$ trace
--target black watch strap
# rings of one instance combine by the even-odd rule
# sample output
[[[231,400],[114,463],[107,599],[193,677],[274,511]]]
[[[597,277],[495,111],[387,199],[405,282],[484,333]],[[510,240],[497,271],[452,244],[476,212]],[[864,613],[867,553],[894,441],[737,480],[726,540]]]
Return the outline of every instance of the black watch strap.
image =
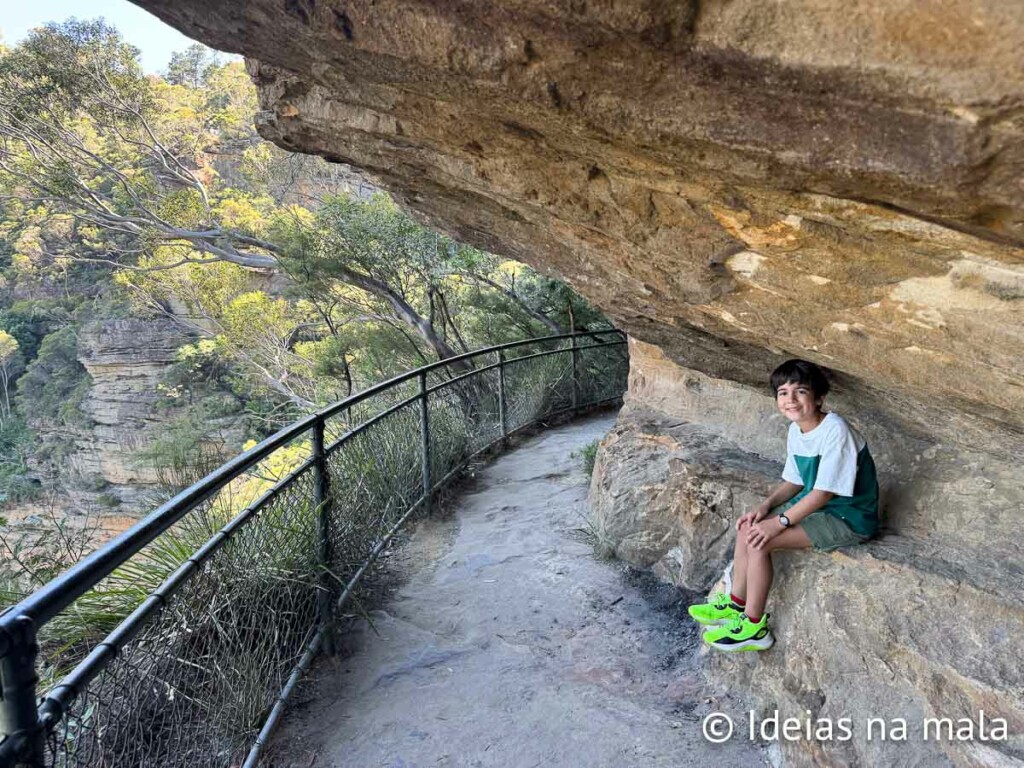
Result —
[[[788,517],[784,514],[779,514],[779,519],[784,528],[788,528],[792,524]]]

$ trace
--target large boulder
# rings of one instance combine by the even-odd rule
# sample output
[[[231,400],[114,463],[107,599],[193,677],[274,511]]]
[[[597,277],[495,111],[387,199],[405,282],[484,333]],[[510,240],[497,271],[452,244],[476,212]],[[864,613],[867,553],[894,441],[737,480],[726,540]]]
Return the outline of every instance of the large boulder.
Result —
[[[659,576],[691,591],[700,591],[716,581],[732,555],[735,519],[766,496],[783,466],[748,453],[700,425],[686,422],[668,423],[656,411],[620,417],[617,426],[603,439],[594,474],[590,503],[593,529],[600,543],[619,558],[639,567],[653,569]]]

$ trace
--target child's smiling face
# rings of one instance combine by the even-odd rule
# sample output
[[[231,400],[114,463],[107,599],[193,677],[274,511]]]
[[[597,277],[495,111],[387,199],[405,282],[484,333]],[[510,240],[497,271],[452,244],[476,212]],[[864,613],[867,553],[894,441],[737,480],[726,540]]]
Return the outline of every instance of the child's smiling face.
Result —
[[[821,406],[824,398],[816,398],[810,386],[794,382],[788,382],[779,386],[776,393],[777,406],[782,414],[800,426],[803,432],[816,426],[820,422]]]

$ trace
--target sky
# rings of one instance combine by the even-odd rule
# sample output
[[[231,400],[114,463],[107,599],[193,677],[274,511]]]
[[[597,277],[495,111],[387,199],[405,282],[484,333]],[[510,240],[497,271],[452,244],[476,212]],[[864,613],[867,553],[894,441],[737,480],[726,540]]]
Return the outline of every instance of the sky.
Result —
[[[24,38],[30,29],[52,21],[62,22],[69,18],[94,19],[101,16],[120,31],[124,40],[140,49],[143,70],[147,73],[159,73],[165,70],[172,52],[183,50],[194,42],[146,11],[125,0],[1,0],[0,5],[0,28],[4,44],[12,45]]]

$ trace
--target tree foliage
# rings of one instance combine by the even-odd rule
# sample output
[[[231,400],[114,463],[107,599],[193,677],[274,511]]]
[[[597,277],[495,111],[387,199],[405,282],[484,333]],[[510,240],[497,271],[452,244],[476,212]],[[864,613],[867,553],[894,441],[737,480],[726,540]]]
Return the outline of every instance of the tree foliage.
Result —
[[[37,356],[28,366],[18,381],[17,398],[21,403],[21,413],[31,413],[34,419],[48,419],[55,423],[63,425],[81,424],[84,418],[79,407],[88,391],[91,380],[86,370],[77,359],[77,338],[73,327],[66,326],[44,338]]]
[[[199,43],[195,43],[184,50],[172,53],[167,69],[165,78],[168,83],[198,89],[204,86],[215,71],[219,63],[218,53]]]
[[[35,30],[20,44],[0,53],[0,327],[18,346],[7,382],[18,380],[15,408],[58,425],[82,420],[78,406],[90,382],[76,355],[75,331],[79,317],[164,316],[186,329],[193,339],[169,371],[162,403],[181,410],[176,422],[187,425],[244,407],[266,430],[408,368],[490,344],[605,324],[601,316],[564,286],[514,262],[474,249],[418,224],[384,195],[353,194],[339,167],[265,143],[253,130],[256,94],[241,62],[222,63],[214,52],[196,44],[174,56],[163,78],[142,73],[137,51],[102,21],[72,21]]]
[[[21,354],[17,340],[4,330],[0,329],[0,428],[12,416],[11,401],[11,385],[24,366],[24,360]]]

